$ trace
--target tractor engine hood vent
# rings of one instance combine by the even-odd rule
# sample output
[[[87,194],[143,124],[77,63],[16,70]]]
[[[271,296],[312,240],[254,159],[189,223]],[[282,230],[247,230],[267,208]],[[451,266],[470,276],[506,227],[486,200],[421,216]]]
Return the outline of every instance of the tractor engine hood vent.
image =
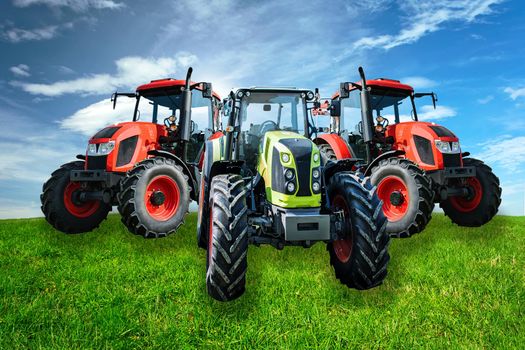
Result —
[[[111,126],[103,129],[96,133],[92,138],[93,139],[111,138],[120,128],[120,126]]]

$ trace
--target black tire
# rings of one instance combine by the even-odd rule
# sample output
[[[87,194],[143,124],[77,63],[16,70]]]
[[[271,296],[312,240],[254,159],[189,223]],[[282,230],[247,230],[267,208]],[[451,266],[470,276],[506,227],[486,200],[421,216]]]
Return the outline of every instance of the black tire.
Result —
[[[70,172],[73,170],[84,170],[84,161],[75,161],[63,165],[53,173],[48,181],[44,183],[42,193],[40,197],[41,201],[41,209],[44,214],[47,221],[56,229],[68,234],[88,232],[98,227],[111,210],[111,206],[100,201],[92,201],[83,205],[78,205],[70,202],[66,205],[65,193],[66,189],[73,184],[70,180]],[[85,210],[83,214],[81,209],[86,206],[93,209]],[[76,215],[70,210],[78,207]],[[68,209],[68,204],[71,209]]]
[[[208,294],[215,299],[221,301],[231,301],[241,296],[244,292],[247,267],[248,235],[248,230],[246,196],[246,186],[241,176],[231,174],[227,175],[218,175],[213,178],[211,184],[210,204],[211,222],[211,239],[208,240],[207,269],[206,281]]]
[[[390,259],[388,249],[390,238],[386,231],[387,221],[381,209],[382,203],[375,192],[375,188],[368,179],[364,180],[357,175],[349,172],[341,172],[332,177],[327,189],[334,210],[343,210],[345,215],[347,238],[329,243],[327,249],[330,255],[330,263],[334,268],[336,278],[349,287],[361,290],[369,289],[382,284],[387,274],[387,266]],[[349,248],[345,252],[344,247]]]
[[[121,182],[118,198],[118,209],[122,217],[122,221],[129,231],[145,238],[161,238],[173,233],[183,224],[185,216],[188,212],[190,200],[190,188],[188,182],[188,178],[183,172],[182,168],[172,159],[160,157],[155,157],[138,162],[133,169],[128,172],[126,176]],[[168,185],[176,186],[176,190],[162,192],[160,201],[165,200],[156,207],[168,206],[170,200],[177,197],[173,195],[174,191],[178,191],[178,206],[172,211],[166,208],[166,216],[162,217],[156,213],[152,213],[151,204],[144,198],[149,185],[153,186],[153,181],[158,181],[160,176]],[[149,196],[151,202],[153,196]]]
[[[473,227],[479,227],[490,221],[494,217],[498,211],[499,206],[501,202],[501,192],[500,183],[498,177],[493,173],[491,168],[481,161],[473,158],[465,158],[463,161],[464,166],[474,166],[476,170],[476,174],[475,178],[481,187],[482,192],[479,204],[470,210],[458,210],[458,205],[460,209],[462,201],[457,202],[454,198],[448,198],[447,200],[440,202],[440,206],[451,221],[460,226]]]
[[[384,203],[383,210],[388,220],[387,229],[387,233],[393,237],[404,238],[409,237],[422,231],[426,226],[430,220],[434,206],[434,194],[431,181],[424,171],[415,164],[409,160],[400,158],[389,158],[380,161],[378,165],[374,166],[371,172],[370,180],[373,185],[378,187],[378,194]],[[400,181],[406,189],[408,196],[400,195],[397,200],[401,200],[401,208],[407,200],[409,201],[403,214],[399,214],[394,204],[387,184],[383,181]],[[396,211],[396,215],[391,213]]]
[[[323,164],[325,164],[330,161],[337,161],[337,158],[335,153],[331,146],[328,144],[322,144],[318,146],[321,156],[321,158],[323,162]]]

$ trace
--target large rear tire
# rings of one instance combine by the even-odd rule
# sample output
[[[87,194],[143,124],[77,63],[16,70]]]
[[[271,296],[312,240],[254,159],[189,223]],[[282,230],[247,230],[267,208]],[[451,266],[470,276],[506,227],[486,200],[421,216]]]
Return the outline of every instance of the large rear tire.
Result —
[[[246,196],[246,186],[241,176],[230,174],[228,175],[218,175],[213,178],[211,184],[209,219],[209,232],[207,262],[207,272],[206,281],[208,294],[215,299],[221,301],[230,301],[239,297],[245,292],[245,277],[247,269],[248,231]]]
[[[363,180],[357,175],[347,172],[342,172],[333,176],[328,186],[328,193],[333,211],[343,211],[345,219],[345,229],[348,236],[344,239],[334,241],[326,245],[330,255],[330,264],[334,267],[336,278],[349,287],[361,290],[369,289],[381,284],[387,275],[387,266],[390,259],[388,252],[390,238],[386,231],[387,221],[381,209],[382,202],[375,193],[375,188],[368,180]]]
[[[188,177],[184,175],[182,168],[171,159],[160,157],[156,157],[138,162],[121,182],[120,192],[118,196],[118,209],[122,217],[122,221],[129,231],[145,238],[157,238],[164,237],[175,232],[184,222],[184,218],[188,211],[190,199],[190,189],[188,183]]]
[[[387,233],[394,237],[406,238],[422,231],[426,226],[430,220],[434,205],[434,192],[431,185],[431,180],[426,176],[425,172],[409,160],[400,158],[388,158],[379,162],[379,164],[372,169],[370,179],[372,184],[377,186],[377,193],[379,197],[383,202],[383,211],[388,220],[387,229]]]
[[[84,170],[84,161],[75,161],[63,165],[58,169],[52,173],[51,177],[48,181],[44,183],[42,193],[40,197],[41,201],[41,208],[47,221],[56,229],[68,234],[88,232],[98,227],[101,222],[106,218],[112,206],[101,201],[96,201],[80,202],[77,195],[78,191],[81,187],[80,183],[70,181],[70,172],[73,170]]]
[[[476,176],[466,180],[466,184],[469,188],[470,194],[467,198],[459,197],[450,197],[440,203],[440,207],[444,210],[445,215],[449,216],[452,222],[460,226],[473,227],[479,227],[490,221],[497,214],[501,199],[501,191],[499,180],[492,171],[492,169],[481,161],[473,158],[465,158],[463,161],[464,166],[474,166],[476,170]]]

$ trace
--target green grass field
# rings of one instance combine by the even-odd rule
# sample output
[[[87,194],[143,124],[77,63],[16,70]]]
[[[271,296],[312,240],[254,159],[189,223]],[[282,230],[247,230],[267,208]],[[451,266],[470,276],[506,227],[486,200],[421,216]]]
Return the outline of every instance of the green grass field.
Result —
[[[270,247],[250,247],[247,292],[240,299],[230,303],[220,303],[208,297],[205,288],[205,252],[197,248],[195,241],[196,216],[192,213],[183,228],[175,235],[159,240],[146,240],[128,233],[116,215],[112,215],[97,231],[79,235],[66,235],[55,231],[42,219],[0,221],[0,349],[23,348],[256,348],[415,348],[525,348],[525,218],[499,217],[480,229],[457,228],[441,215],[435,215],[426,231],[410,239],[393,240],[390,251],[391,259],[387,281],[378,288],[363,292],[348,289],[335,280],[324,244],[319,244],[310,249],[290,248],[280,251]]]

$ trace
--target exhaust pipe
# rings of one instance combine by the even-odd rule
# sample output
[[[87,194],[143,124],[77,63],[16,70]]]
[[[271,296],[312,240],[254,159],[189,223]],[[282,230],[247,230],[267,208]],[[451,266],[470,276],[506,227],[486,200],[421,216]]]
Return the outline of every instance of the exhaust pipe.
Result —
[[[190,140],[191,134],[191,113],[192,95],[190,87],[191,76],[193,71],[192,67],[189,67],[187,73],[186,77],[184,90],[182,93],[182,103],[180,116],[179,121],[179,136],[181,143],[181,148],[180,155],[183,161],[186,161],[187,153],[187,144]]]
[[[360,98],[361,106],[362,124],[363,140],[366,144],[366,150],[367,162],[371,162],[371,155],[370,144],[373,140],[374,130],[374,124],[370,102],[370,93],[367,86],[365,74],[363,68],[359,67],[358,69],[361,80],[361,85]]]

